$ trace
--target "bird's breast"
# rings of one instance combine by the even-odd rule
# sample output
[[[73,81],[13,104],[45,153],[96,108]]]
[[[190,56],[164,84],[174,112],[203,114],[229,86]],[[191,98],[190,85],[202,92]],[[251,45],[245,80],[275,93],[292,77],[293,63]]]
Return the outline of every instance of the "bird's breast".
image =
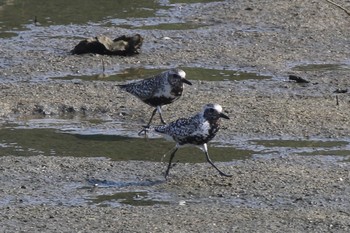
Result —
[[[170,94],[176,97],[177,97],[181,96],[183,91],[183,87],[181,86],[177,87],[179,86],[176,86],[172,88],[170,92]]]

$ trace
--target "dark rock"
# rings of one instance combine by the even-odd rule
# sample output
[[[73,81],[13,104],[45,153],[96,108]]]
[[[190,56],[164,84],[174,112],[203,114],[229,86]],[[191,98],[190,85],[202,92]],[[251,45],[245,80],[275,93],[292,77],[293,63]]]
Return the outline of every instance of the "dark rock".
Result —
[[[309,83],[309,81],[302,78],[298,76],[293,75],[289,75],[289,80],[294,81],[298,83]]]
[[[341,94],[349,92],[348,91],[348,89],[337,89],[333,92],[336,93]]]

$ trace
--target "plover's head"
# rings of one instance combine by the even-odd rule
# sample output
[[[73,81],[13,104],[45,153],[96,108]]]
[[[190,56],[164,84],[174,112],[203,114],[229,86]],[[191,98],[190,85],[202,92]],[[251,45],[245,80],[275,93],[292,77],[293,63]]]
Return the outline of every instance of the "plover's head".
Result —
[[[181,87],[183,83],[190,85],[192,85],[192,83],[186,79],[186,74],[183,70],[179,69],[172,69],[168,71],[167,70],[168,79],[170,83],[170,84],[175,85],[181,85]]]
[[[223,113],[222,112],[222,107],[218,104],[207,104],[203,106],[203,114],[204,118],[210,121],[216,121],[220,118],[230,119],[228,116]]]

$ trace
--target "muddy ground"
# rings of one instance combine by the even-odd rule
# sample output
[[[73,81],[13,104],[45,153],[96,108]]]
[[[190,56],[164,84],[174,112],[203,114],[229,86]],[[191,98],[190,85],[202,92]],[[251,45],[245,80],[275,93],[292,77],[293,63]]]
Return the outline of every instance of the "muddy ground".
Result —
[[[198,29],[177,31],[147,30],[131,30],[114,27],[89,26],[71,29],[81,36],[95,34],[113,35],[139,33],[145,37],[141,55],[133,57],[114,57],[89,55],[73,56],[68,53],[80,39],[63,36],[72,32],[43,29],[38,37],[35,30],[15,39],[4,39],[0,50],[2,55],[1,76],[5,81],[0,86],[0,114],[3,124],[19,119],[41,115],[58,117],[70,114],[102,119],[111,118],[124,122],[125,126],[136,131],[150,113],[150,108],[115,87],[115,83],[100,81],[94,82],[47,80],[51,76],[98,73],[104,60],[106,73],[112,73],[130,67],[148,67],[162,68],[194,66],[225,69],[237,69],[272,75],[272,79],[263,81],[251,80],[236,82],[211,82],[199,81],[187,88],[181,100],[164,108],[164,118],[171,120],[197,112],[204,103],[213,102],[220,103],[232,120],[222,122],[223,127],[217,136],[217,140],[232,141],[240,137],[266,138],[270,137],[313,138],[342,138],[348,140],[350,131],[350,97],[349,93],[335,94],[335,90],[349,88],[350,18],[344,11],[325,1],[296,1],[232,1],[206,4],[182,5],[172,10],[181,17],[194,23],[209,25]],[[140,161],[116,162],[101,158],[33,157],[18,157],[11,155],[0,158],[1,182],[0,232],[11,232],[222,232],[350,232],[350,165],[341,158],[318,156],[302,156],[290,153],[277,156],[259,156],[249,160],[217,164],[227,172],[233,174],[232,178],[220,178],[208,164],[180,164],[171,171],[171,179],[165,183],[162,174],[166,164]],[[103,207],[86,201],[100,195],[145,190],[154,194],[167,195],[166,202],[147,206],[124,205]],[[293,67],[301,64],[345,64],[347,68],[322,70],[296,71]],[[307,85],[288,81],[288,74],[298,75],[310,81]],[[350,10],[350,1],[337,1]],[[92,188],[95,183],[103,187]],[[51,33],[52,37],[41,39]]]

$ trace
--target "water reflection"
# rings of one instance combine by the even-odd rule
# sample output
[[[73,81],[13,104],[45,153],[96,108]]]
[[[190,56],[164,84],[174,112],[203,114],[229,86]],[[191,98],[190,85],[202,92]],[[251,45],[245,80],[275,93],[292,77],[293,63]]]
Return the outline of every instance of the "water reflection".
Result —
[[[15,31],[22,31],[26,29],[26,25],[33,24],[39,26],[62,25],[79,24],[77,25],[98,24],[102,26],[114,25],[118,26],[135,27],[149,26],[153,27],[162,23],[162,28],[168,28],[167,24],[173,25],[169,28],[183,29],[186,28],[185,22],[178,19],[178,17],[174,17],[166,10],[172,7],[177,3],[202,3],[213,2],[206,0],[174,1],[163,1],[135,0],[131,1],[125,0],[120,0],[116,1],[112,0],[95,1],[91,0],[77,0],[73,1],[63,0],[50,1],[44,0],[9,0],[5,1],[0,1],[0,37],[8,37],[16,35]],[[196,27],[195,25],[190,25],[190,29]]]
[[[350,65],[348,64],[309,64],[305,65],[299,65],[292,68],[292,70],[299,71],[337,71],[337,70],[341,71],[345,71],[350,70]]]
[[[112,0],[95,1],[91,0],[77,0],[73,1],[63,0],[50,1],[44,0],[20,0],[16,1],[5,1],[0,7],[0,33],[7,33],[7,34],[12,31],[20,31],[25,29],[25,25],[30,24],[35,24],[44,26],[55,25],[85,24],[101,22],[108,19],[115,18],[119,18],[123,19],[130,18],[145,18],[155,16],[155,12],[160,9],[165,9],[169,7],[160,5],[157,1],[139,0],[127,1],[129,0],[120,0],[116,1]],[[5,34],[0,35],[4,38]]]
[[[14,155],[19,156],[42,155],[86,157],[107,157],[118,161],[122,160],[126,161],[133,160],[153,161],[160,162],[164,154],[176,144],[159,138],[155,139],[134,138],[123,136],[98,134],[86,135],[70,133],[64,133],[58,130],[45,128],[37,129],[13,128],[2,128],[0,131],[0,156]],[[209,149],[213,160],[216,161],[231,161],[235,159],[243,159],[248,158],[252,155],[252,151],[236,149],[231,147],[220,147],[212,143]],[[182,162],[189,162],[193,163],[206,161],[203,152],[196,148],[189,147],[181,150],[177,155],[176,159]],[[165,161],[169,160],[166,157]]]
[[[90,198],[91,203],[97,205],[101,207],[108,206],[117,206],[121,204],[136,206],[150,206],[162,204],[169,204],[169,201],[159,200],[149,197],[149,193],[144,191],[141,191],[137,192],[119,192],[114,194],[108,195],[100,195],[94,198]]]
[[[272,77],[270,76],[257,74],[257,73],[239,71],[235,70],[228,70],[214,69],[194,67],[178,67],[185,71],[188,79],[192,80],[215,81],[238,81],[249,80],[253,79],[258,80],[268,79]],[[142,79],[157,74],[166,70],[167,69],[159,69],[137,68],[129,68],[131,69],[126,69],[117,74],[109,75],[90,75],[72,76],[58,77],[53,79],[60,79],[67,80],[80,79],[86,81],[92,81],[96,80],[105,81],[125,81],[129,80]]]

